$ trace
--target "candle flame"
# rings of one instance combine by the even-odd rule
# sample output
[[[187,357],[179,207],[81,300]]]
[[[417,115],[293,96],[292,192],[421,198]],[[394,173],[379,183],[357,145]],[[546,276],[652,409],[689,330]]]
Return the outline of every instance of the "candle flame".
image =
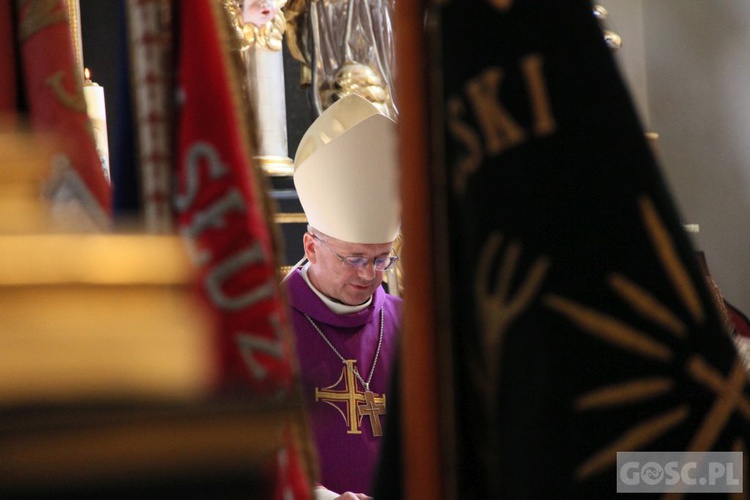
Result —
[[[90,74],[90,70],[88,68],[84,68],[84,76],[86,80],[90,80],[91,75]]]

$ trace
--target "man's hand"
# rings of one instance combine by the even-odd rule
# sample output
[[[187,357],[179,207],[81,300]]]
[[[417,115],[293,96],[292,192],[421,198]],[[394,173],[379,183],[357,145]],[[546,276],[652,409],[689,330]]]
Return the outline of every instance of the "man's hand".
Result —
[[[373,498],[362,493],[358,493],[346,492],[339,495],[339,494],[327,489],[321,485],[317,485],[314,491],[314,496],[315,500],[373,500]]]
[[[335,500],[373,500],[373,498],[364,494],[360,493],[345,492]]]

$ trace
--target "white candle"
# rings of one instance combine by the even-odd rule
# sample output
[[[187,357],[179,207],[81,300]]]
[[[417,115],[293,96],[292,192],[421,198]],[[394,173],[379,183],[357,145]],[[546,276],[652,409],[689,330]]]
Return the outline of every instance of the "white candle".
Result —
[[[97,153],[100,160],[105,178],[110,182],[109,154],[108,149],[108,139],[106,123],[106,114],[104,92],[103,87],[91,81],[88,67],[84,71],[85,80],[83,91],[87,108],[87,113],[91,121],[93,130]]]

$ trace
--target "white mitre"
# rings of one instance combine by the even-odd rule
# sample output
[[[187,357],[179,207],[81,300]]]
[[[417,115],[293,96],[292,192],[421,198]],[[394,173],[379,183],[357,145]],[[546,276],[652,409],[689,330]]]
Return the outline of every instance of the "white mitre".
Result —
[[[396,240],[400,226],[400,188],[396,146],[397,142],[396,125],[391,119],[380,113],[376,107],[366,99],[353,94],[344,97],[330,106],[314,121],[300,141],[294,161],[294,183],[309,225],[329,236],[351,243],[378,244]]]

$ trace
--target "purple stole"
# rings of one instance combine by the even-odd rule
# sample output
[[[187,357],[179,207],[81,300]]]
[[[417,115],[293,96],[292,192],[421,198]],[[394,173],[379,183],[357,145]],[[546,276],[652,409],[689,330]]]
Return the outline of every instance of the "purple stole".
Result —
[[[386,294],[382,288],[377,289],[370,306],[356,313],[341,315],[332,312],[309,287],[298,269],[286,281],[302,381],[303,398],[307,405],[319,457],[320,483],[331,490],[340,493],[347,491],[370,493],[382,438],[377,435],[379,426],[384,429],[387,416],[388,401],[397,396],[390,393],[390,376],[397,351],[398,334],[400,330],[400,314],[402,299]],[[345,359],[357,361],[355,365],[364,381],[368,379],[378,344],[381,307],[384,313],[384,333],[380,351],[369,389],[374,393],[374,405],[365,400],[364,387],[345,365],[306,318],[306,313]]]

